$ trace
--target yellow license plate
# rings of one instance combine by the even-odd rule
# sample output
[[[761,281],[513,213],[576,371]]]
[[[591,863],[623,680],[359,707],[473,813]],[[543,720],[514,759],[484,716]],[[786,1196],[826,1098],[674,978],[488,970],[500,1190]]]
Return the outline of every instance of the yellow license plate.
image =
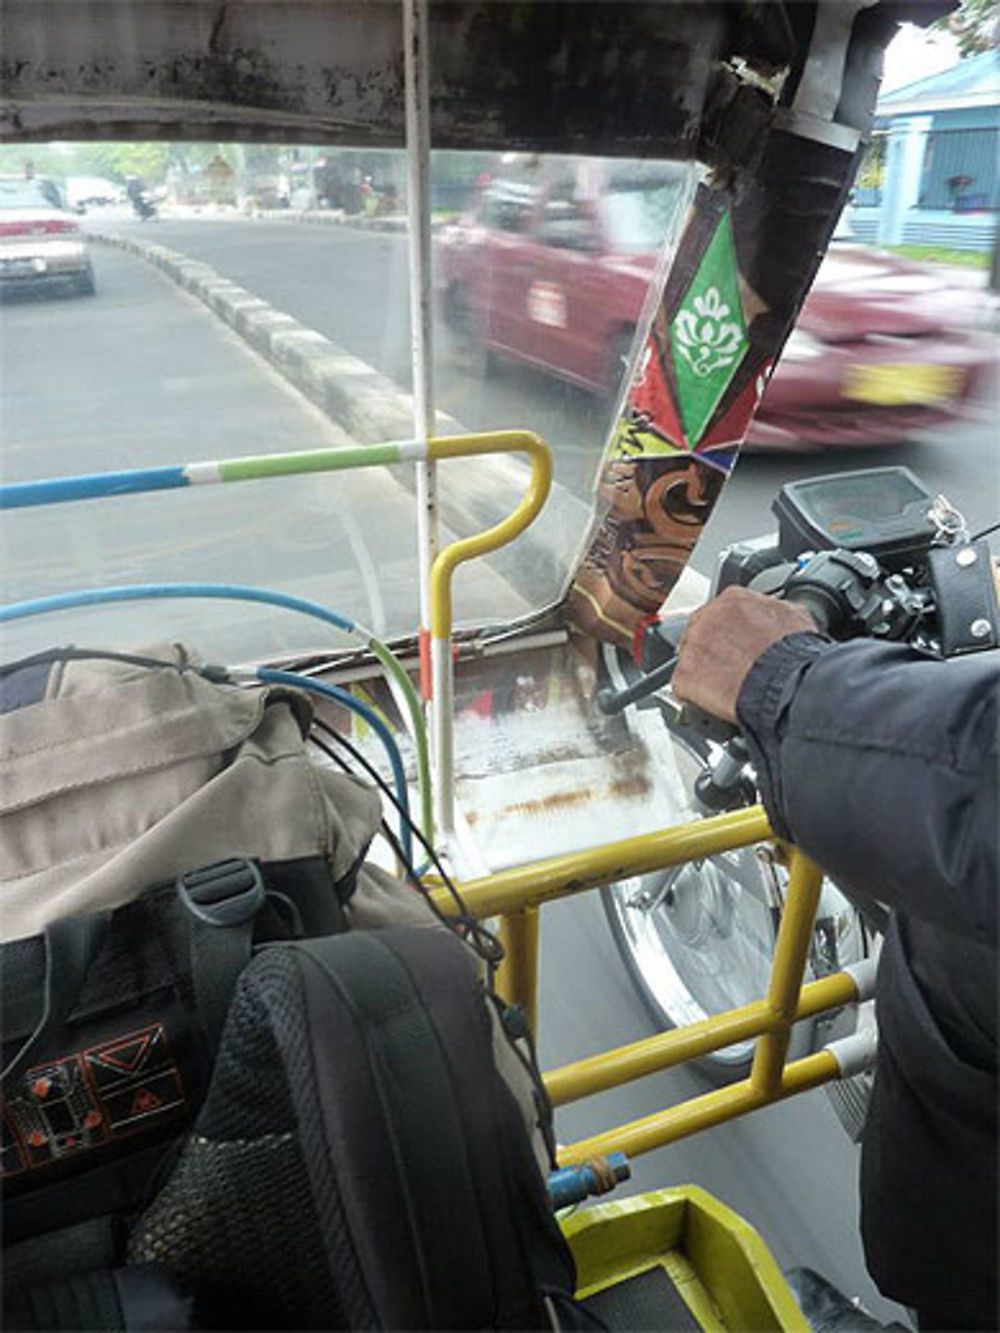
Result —
[[[962,393],[965,384],[966,372],[961,367],[914,363],[878,364],[855,364],[847,368],[842,389],[843,396],[856,400],[884,406],[896,406],[933,403],[957,397]]]

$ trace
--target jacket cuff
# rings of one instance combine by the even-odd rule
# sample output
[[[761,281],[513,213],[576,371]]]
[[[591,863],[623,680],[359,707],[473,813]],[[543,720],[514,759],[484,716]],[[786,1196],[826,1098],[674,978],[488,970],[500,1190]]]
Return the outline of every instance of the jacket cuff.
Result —
[[[737,715],[749,748],[763,804],[775,833],[786,840],[792,838],[786,819],[781,779],[781,761],[780,750],[789,708],[805,674],[814,660],[833,646],[833,641],[817,633],[803,632],[784,637],[767,648],[755,662],[743,683],[737,701]]]

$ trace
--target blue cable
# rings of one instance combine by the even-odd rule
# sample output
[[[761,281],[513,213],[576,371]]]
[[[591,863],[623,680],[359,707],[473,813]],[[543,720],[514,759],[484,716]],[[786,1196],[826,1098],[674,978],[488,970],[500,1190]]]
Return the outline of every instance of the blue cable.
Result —
[[[288,594],[241,585],[201,583],[156,583],[101,588],[54,595],[0,607],[0,623],[48,612],[108,603],[160,598],[216,598],[241,600],[272,605],[316,618],[352,634],[357,628],[355,622],[317,603]]]
[[[408,792],[403,764],[399,748],[386,725],[374,710],[340,687],[328,684],[298,673],[270,668],[256,668],[255,675],[261,682],[287,685],[337,701],[364,719],[379,737],[388,755],[393,774],[397,797],[400,807],[400,838],[408,863],[413,865],[413,853]]]

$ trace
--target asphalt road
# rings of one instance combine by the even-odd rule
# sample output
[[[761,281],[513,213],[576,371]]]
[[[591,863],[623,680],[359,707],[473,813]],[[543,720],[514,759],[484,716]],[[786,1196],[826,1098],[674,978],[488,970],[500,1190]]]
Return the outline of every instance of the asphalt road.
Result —
[[[207,217],[202,220],[159,219],[148,224],[114,223],[115,227],[197,258],[370,364],[405,389],[411,386],[407,241],[405,235],[280,222],[240,221]],[[491,361],[489,369],[437,320],[435,324],[435,404],[473,430],[523,426],[539,432],[554,447],[557,479],[578,495],[588,491],[610,418],[610,406],[591,395],[514,366]]]
[[[0,380],[2,391],[0,472],[6,482],[332,445],[346,438],[211,313],[141,260],[107,248],[96,255],[97,296],[6,299],[0,307]],[[0,529],[0,564],[5,602],[107,584],[199,580],[273,586],[327,603],[382,634],[416,631],[413,506],[409,494],[380,469],[142,495],[7,513]],[[228,659],[341,643],[338,632],[284,613],[218,602],[207,616],[202,605],[172,602],[64,614],[57,620],[23,621],[5,632],[5,656],[50,641],[56,623],[61,634],[87,634],[97,615],[103,631],[135,642],[185,632],[208,653]],[[463,572],[456,586],[456,613],[466,618],[517,615],[527,609],[518,594],[480,561]]]
[[[9,302],[0,308],[2,475],[9,480],[335,443],[338,433],[203,309],[138,261],[112,250],[97,254],[99,294],[91,300]],[[375,625],[413,614],[410,499],[369,474],[350,483],[316,478],[71,506],[9,516],[1,532],[5,600],[105,582],[206,577],[285,586],[339,606]],[[812,1264],[884,1316],[889,1313],[864,1274],[856,1223],[856,1155],[820,1091],[639,1161],[635,1188],[695,1180],[756,1222],[782,1265]],[[405,242],[400,238],[282,224],[161,221],[142,230],[148,238],[197,257],[406,384],[408,377]],[[555,1064],[644,1035],[650,1024],[617,959],[598,902],[592,896],[546,910],[543,930],[542,1063]],[[555,446],[559,479],[584,494],[600,451],[608,409],[587,395],[510,366],[485,378],[445,341],[439,368],[439,404],[473,427],[524,424],[542,431]],[[942,438],[865,454],[861,462],[905,461],[985,525],[999,509],[995,419],[986,408],[979,419],[955,426]],[[139,622],[135,612],[101,613],[102,634],[115,637],[208,636],[212,653],[236,652],[248,628],[262,653],[300,644],[287,621],[253,612],[175,606]],[[845,466],[841,456],[799,457],[745,458],[725,495],[695,562],[706,569],[719,543],[769,528],[768,504],[782,479]],[[697,1074],[678,1071],[561,1112],[558,1133],[566,1141],[704,1089]],[[459,610],[469,616],[503,612],[509,593],[486,573],[465,586]],[[51,627],[35,621],[30,632],[6,642],[21,652],[53,640]],[[69,628],[79,641],[93,622],[82,616]]]
[[[409,302],[406,236],[282,222],[162,218],[151,224],[124,223],[138,234],[197,258],[373,365],[399,385],[410,386]],[[935,492],[942,491],[979,527],[1000,516],[1000,384],[995,380],[966,418],[899,446],[802,454],[745,455],[695,556],[695,565],[707,571],[723,542],[766,532],[773,524],[768,506],[782,481],[841,469],[903,463],[915,470]],[[610,420],[610,404],[528,368],[492,359],[487,367],[437,321],[435,331],[435,389],[437,405],[474,430],[522,426],[538,431],[554,447],[556,479],[576,495],[588,496]]]

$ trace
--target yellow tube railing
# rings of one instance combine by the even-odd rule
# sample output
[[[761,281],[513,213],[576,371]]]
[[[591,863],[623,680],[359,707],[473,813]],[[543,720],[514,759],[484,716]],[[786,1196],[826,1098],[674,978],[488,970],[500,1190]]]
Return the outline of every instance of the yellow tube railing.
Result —
[[[459,564],[493,551],[510,542],[529,526],[542,509],[551,488],[552,472],[551,454],[546,444],[534,433],[526,431],[500,431],[482,434],[436,438],[428,443],[428,457],[434,461],[506,452],[526,454],[531,461],[531,472],[524,496],[510,515],[482,533],[457,540],[440,552],[434,561],[431,572],[431,633],[437,638],[450,640],[452,632],[452,577]]]
[[[568,1104],[719,1050],[729,1045],[756,1037],[768,1031],[772,1018],[766,1001],[758,1001],[749,1005],[638,1041],[629,1045],[575,1062],[546,1073],[543,1079],[554,1106]],[[799,1021],[859,1000],[857,984],[851,974],[840,972],[803,986],[793,1020]]]
[[[462,882],[461,893],[469,910],[478,917],[500,915],[605,885],[625,878],[703,858],[770,839],[773,835],[763,808],[756,806],[738,811],[518,866],[478,879]],[[453,914],[456,910],[448,895],[438,888],[433,896],[443,912]]]
[[[765,1093],[754,1088],[748,1080],[707,1093],[651,1115],[560,1148],[559,1157],[561,1165],[577,1163],[620,1150],[631,1158],[661,1148],[699,1131],[710,1128],[792,1095],[810,1090],[837,1077],[840,1069],[832,1052],[824,1050],[784,1066],[781,1084],[772,1092]]]
[[[548,1093],[556,1106],[599,1093],[742,1041],[757,1038],[750,1078],[563,1148],[559,1160],[573,1164],[614,1150],[637,1155],[838,1077],[838,1058],[827,1050],[786,1065],[785,1061],[792,1024],[862,999],[854,976],[842,972],[802,985],[823,878],[820,870],[794,848],[789,849],[790,878],[766,997],[749,1005],[563,1066],[544,1075]],[[460,891],[468,909],[479,917],[501,916],[501,938],[507,953],[498,975],[498,989],[507,1001],[521,1005],[534,1023],[537,998],[538,934],[537,908],[548,902],[653,870],[704,858],[773,838],[765,813],[758,806],[582,851],[550,858],[460,884]],[[455,913],[456,907],[438,888],[434,899],[444,913]]]
[[[564,1148],[561,1160],[574,1163],[615,1150],[637,1155],[839,1076],[837,1057],[827,1050],[786,1065],[792,1023],[859,999],[856,981],[845,972],[802,986],[822,883],[822,872],[792,848],[790,880],[766,997],[749,1005],[552,1071],[544,1077],[553,1102],[559,1106],[743,1041],[757,1038],[750,1078]],[[496,981],[501,996],[524,1009],[533,1027],[536,1023],[539,934],[538,909],[543,903],[655,870],[705,858],[774,838],[763,809],[755,807],[553,858],[463,883],[460,888],[467,909],[480,918],[498,916],[505,957]],[[436,460],[501,452],[524,452],[531,460],[531,474],[525,494],[509,516],[483,533],[455,541],[435,558],[430,577],[432,718],[435,747],[437,828],[447,838],[454,828],[453,749],[452,580],[458,565],[511,541],[538,515],[547,497],[552,475],[551,457],[545,444],[530,432],[512,431],[485,435],[439,438],[428,442],[427,457]],[[433,892],[441,911],[453,914],[456,905],[439,888]]]
[[[431,715],[435,778],[435,820],[439,837],[447,840],[454,830],[454,776],[453,739],[452,578],[459,564],[504,546],[526,529],[543,507],[552,483],[552,463],[549,448],[537,435],[526,431],[502,431],[478,435],[436,438],[428,442],[428,457],[434,461],[504,452],[523,453],[531,460],[531,472],[524,495],[510,515],[482,533],[456,540],[438,554],[432,565],[430,576],[430,603],[431,623],[430,656]]]

